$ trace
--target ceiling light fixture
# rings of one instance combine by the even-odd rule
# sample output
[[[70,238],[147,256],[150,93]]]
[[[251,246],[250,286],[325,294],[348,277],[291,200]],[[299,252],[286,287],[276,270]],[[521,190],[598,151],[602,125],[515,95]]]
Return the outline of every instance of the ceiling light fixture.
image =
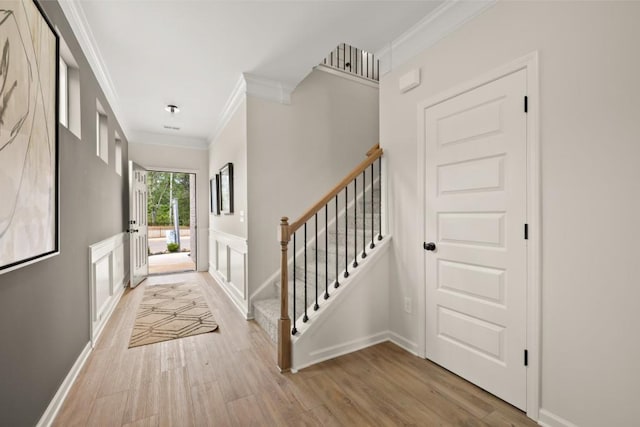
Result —
[[[166,111],[172,114],[176,114],[180,112],[180,110],[178,106],[172,104],[168,104],[165,108],[165,112]]]

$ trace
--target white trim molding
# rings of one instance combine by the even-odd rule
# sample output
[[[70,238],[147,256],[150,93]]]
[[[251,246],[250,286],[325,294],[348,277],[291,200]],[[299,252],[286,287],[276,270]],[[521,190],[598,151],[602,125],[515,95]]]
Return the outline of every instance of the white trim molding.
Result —
[[[251,313],[249,305],[248,282],[247,278],[248,268],[248,244],[246,238],[211,229],[209,231],[209,246],[210,250],[209,271],[210,275],[217,281],[222,289],[227,295],[231,301],[246,319],[251,319]]]
[[[322,64],[319,64],[312,69],[320,71],[343,78],[366,86],[374,88],[379,89],[379,84],[377,81],[373,80],[345,71]]]
[[[565,419],[561,417],[556,415],[545,409],[541,408],[539,414],[538,424],[545,427],[577,427],[577,425],[572,423]]]
[[[126,284],[126,278],[124,254],[124,245],[128,238],[128,233],[119,233],[109,238],[89,246],[90,272],[90,333],[91,345],[94,346],[103,329],[114,310],[124,291]]]
[[[291,369],[292,373],[297,373],[298,371],[310,366],[367,348],[368,347],[388,341],[390,341],[388,332],[381,332],[366,337],[360,338],[336,345],[310,352],[309,355],[309,359]]]
[[[206,139],[174,135],[161,134],[157,133],[136,131],[132,133],[129,142],[130,145],[140,145],[163,146],[185,149],[208,150],[209,147]]]
[[[464,24],[495,4],[496,0],[481,0],[471,1],[447,0],[441,5],[400,36],[375,53],[380,62],[380,76],[384,75],[433,45],[446,36],[453,32]]]
[[[244,76],[241,75],[236,83],[221,112],[218,118],[218,120],[213,131],[208,139],[209,141],[209,146],[213,145],[223,130],[227,125],[241,104],[246,99],[247,89],[247,85]]]
[[[283,104],[290,104],[291,100],[291,94],[295,88],[295,86],[282,82],[247,73],[243,73],[243,76],[246,83],[246,94],[266,100],[276,102]]]
[[[124,133],[123,138],[131,134],[131,130],[127,125],[126,119],[120,108],[120,101],[104,60],[101,55],[80,1],[76,0],[66,0],[58,2],[77,40],[106,98]]]
[[[37,424],[36,427],[48,427],[52,425],[69,392],[73,385],[79,373],[85,364],[92,350],[92,346],[90,342],[88,342],[76,360],[44,412]]]
[[[389,341],[393,343],[408,352],[416,356],[419,356],[418,351],[418,347],[417,343],[413,342],[402,336],[393,331],[389,331]]]
[[[527,218],[529,237],[527,241],[527,309],[526,342],[528,354],[526,405],[527,417],[538,421],[540,408],[541,322],[541,211],[541,179],[539,121],[539,70],[538,51],[529,54],[425,100],[417,104],[417,135],[423,134],[424,116],[423,111],[430,106],[440,103],[522,69],[527,71],[527,94],[529,102],[527,117]],[[422,236],[426,235],[426,225],[424,220],[425,192],[425,141],[417,140],[417,162],[418,180],[417,187],[422,207],[417,214],[417,222],[421,227],[420,232]],[[419,323],[418,354],[422,357],[426,357],[426,281],[424,264],[420,267],[421,283],[419,290],[418,325]]]

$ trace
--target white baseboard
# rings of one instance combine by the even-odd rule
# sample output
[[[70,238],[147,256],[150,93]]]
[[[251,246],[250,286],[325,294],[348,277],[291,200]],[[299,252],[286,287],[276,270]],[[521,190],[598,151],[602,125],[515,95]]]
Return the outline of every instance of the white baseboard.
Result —
[[[384,331],[367,337],[361,338],[337,345],[318,350],[310,353],[312,360],[302,366],[298,366],[291,372],[295,373],[304,368],[335,358],[378,344],[389,341],[410,353],[417,356],[417,345],[394,332],[390,331]]]
[[[42,416],[36,425],[36,427],[47,427],[51,426],[64,402],[79,373],[86,362],[92,350],[91,342],[88,342],[80,354],[62,383]]]
[[[577,427],[576,425],[561,417],[550,412],[550,411],[540,408],[539,415],[538,424],[545,427]]]
[[[296,366],[296,372],[299,370],[309,366],[347,354],[375,345],[383,342],[388,341],[388,332],[384,331],[367,337],[361,338],[334,346],[329,347],[315,351],[310,354],[312,360],[301,366]]]
[[[406,351],[416,356],[419,356],[416,343],[411,341],[392,331],[388,332],[389,337],[389,341],[400,347]]]

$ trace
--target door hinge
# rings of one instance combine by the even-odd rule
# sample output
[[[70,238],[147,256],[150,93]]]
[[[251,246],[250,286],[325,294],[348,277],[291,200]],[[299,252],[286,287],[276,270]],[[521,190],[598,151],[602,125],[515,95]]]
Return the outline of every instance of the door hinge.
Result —
[[[524,112],[527,113],[528,111],[528,96],[524,96]]]
[[[524,239],[527,240],[528,240],[528,224],[525,223],[524,226]]]
[[[526,348],[524,351],[524,366],[528,366],[528,351]]]

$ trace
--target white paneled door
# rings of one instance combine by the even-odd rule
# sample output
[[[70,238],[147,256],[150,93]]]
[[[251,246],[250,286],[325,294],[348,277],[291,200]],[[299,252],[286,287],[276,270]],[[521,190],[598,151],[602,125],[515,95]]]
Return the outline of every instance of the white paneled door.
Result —
[[[525,352],[526,345],[527,249],[525,237],[527,176],[526,139],[527,116],[525,110],[526,70],[520,70],[424,109],[425,173],[425,242],[424,246],[426,287],[426,357],[521,409],[526,408],[526,381]]]
[[[147,207],[147,170],[129,160],[129,195],[130,199],[129,203],[130,211],[129,231],[130,241],[130,256],[131,288],[135,287],[148,276],[148,240]]]

